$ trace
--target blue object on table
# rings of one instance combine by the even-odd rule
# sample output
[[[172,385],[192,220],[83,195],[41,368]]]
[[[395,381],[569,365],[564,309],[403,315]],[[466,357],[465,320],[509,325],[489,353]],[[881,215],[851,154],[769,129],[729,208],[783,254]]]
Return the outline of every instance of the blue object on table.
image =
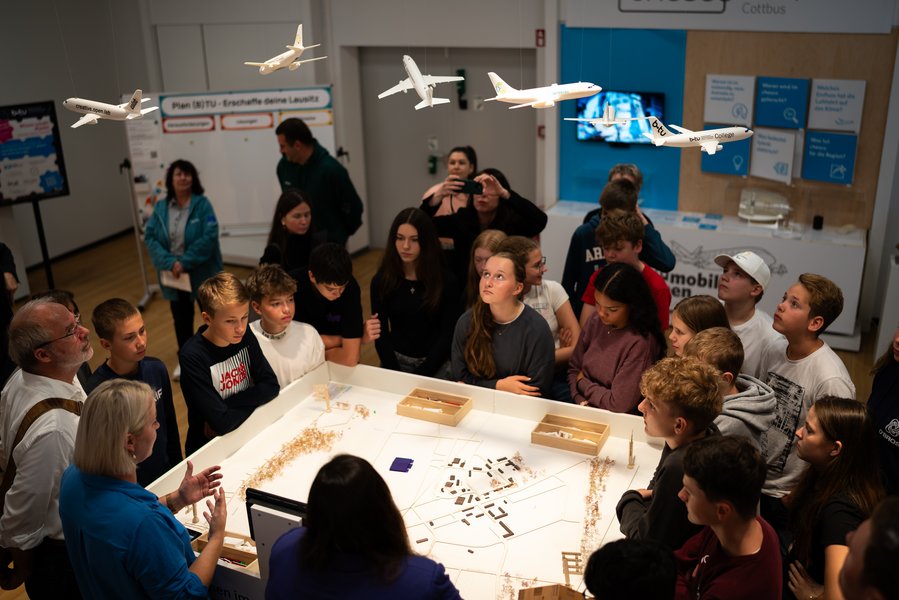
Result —
[[[414,461],[413,459],[406,458],[396,457],[392,463],[390,467],[390,471],[403,472],[408,472],[411,468]]]

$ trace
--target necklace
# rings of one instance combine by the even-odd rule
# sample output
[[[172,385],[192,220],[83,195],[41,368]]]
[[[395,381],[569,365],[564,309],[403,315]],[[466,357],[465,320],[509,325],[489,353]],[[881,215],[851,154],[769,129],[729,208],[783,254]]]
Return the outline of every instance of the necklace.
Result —
[[[264,328],[260,326],[260,330],[265,338],[272,340],[279,340],[285,337],[289,328],[289,327],[285,328],[282,332],[276,334],[268,333]]]

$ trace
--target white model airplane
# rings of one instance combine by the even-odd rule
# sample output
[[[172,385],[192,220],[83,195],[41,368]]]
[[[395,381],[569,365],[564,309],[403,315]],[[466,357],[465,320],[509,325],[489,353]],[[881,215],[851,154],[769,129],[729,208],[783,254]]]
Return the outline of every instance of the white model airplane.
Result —
[[[141,104],[150,98],[141,99],[142,92],[140,89],[136,89],[129,102],[118,105],[105,103],[73,97],[63,101],[63,106],[71,111],[86,114],[70,127],[76,128],[86,124],[96,125],[100,118],[121,121],[139,118],[146,114],[158,110],[157,106],[141,109]]]
[[[657,117],[649,117],[652,133],[644,133],[652,142],[655,146],[668,146],[681,148],[698,146],[703,151],[710,155],[723,148],[722,143],[737,141],[751,137],[754,132],[746,127],[729,127],[698,131],[694,131],[674,125],[670,126],[679,133],[674,135]]]
[[[440,104],[450,103],[450,99],[433,97],[433,88],[438,84],[465,80],[459,76],[440,76],[422,75],[415,61],[409,55],[404,55],[402,61],[408,77],[400,82],[395,86],[378,95],[379,99],[392,95],[401,91],[406,93],[413,88],[422,100],[414,106],[416,110]]]
[[[321,46],[317,44],[310,46],[304,46],[302,42],[302,24],[300,24],[297,29],[295,40],[293,45],[287,45],[288,51],[278,55],[261,63],[259,62],[245,62],[244,65],[259,67],[259,73],[265,75],[286,67],[291,71],[295,71],[300,65],[322,59],[327,58],[327,56],[320,57],[304,60],[298,60],[305,50]]]
[[[601,126],[606,127],[611,127],[617,125],[623,125],[630,121],[647,119],[651,117],[617,117],[615,109],[611,104],[607,104],[604,110],[602,117],[598,118],[566,118],[563,120],[571,121],[586,122],[595,127]]]
[[[556,84],[544,87],[519,90],[509,85],[493,72],[489,72],[488,75],[495,89],[497,95],[486,100],[491,101],[495,100],[515,104],[510,109],[527,107],[542,108],[552,107],[559,101],[591,96],[600,92],[602,88],[595,84],[588,82],[580,82],[560,85]]]

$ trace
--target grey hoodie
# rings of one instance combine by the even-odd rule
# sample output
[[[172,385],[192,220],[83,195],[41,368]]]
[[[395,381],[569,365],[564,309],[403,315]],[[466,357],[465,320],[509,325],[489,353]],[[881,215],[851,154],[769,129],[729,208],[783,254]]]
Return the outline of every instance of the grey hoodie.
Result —
[[[737,394],[725,396],[722,413],[714,420],[722,435],[742,435],[748,437],[756,447],[760,447],[760,434],[772,426],[775,415],[776,400],[772,388],[757,378],[744,374],[739,374],[736,380]]]

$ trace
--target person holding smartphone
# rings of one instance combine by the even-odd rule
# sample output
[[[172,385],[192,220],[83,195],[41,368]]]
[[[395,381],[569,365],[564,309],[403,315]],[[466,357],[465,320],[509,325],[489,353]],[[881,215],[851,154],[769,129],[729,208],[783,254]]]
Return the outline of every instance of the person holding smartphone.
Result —
[[[439,201],[434,197],[426,198],[420,208],[432,216],[439,236],[452,238],[454,249],[447,259],[458,281],[465,281],[471,247],[478,234],[487,229],[497,229],[509,235],[535,237],[546,227],[547,216],[541,209],[512,190],[506,177],[497,169],[488,168],[482,171],[472,179],[483,187],[480,193],[470,195],[466,206],[449,215],[438,216]]]

